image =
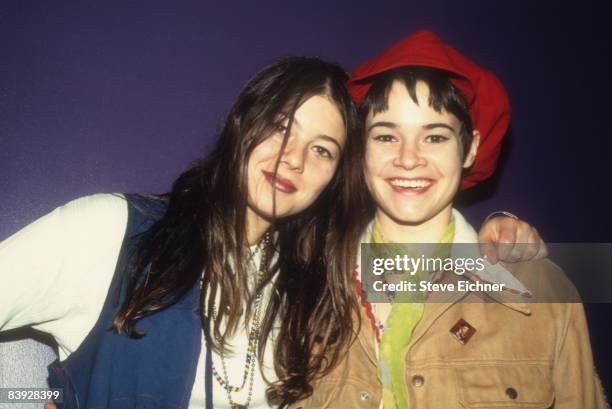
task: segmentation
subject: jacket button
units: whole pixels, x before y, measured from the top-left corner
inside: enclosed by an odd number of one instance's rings
[[[412,378],[412,382],[413,386],[418,387],[424,386],[423,385],[425,381],[423,376],[419,375],[414,375]]]
[[[370,398],[368,393],[366,392],[361,392],[360,395],[360,400],[366,402],[364,401],[369,401],[369,397]]]
[[[508,397],[513,400],[517,398],[518,397],[518,393],[514,388],[510,387],[508,388],[507,388],[505,392]]]

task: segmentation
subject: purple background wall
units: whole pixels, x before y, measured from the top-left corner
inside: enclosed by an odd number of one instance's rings
[[[477,224],[491,209],[509,209],[537,226],[547,241],[612,241],[612,234],[605,197],[610,175],[609,137],[610,47],[606,14],[588,1],[574,2],[569,7],[558,2],[422,1],[377,2],[339,1],[269,2],[178,2],[126,1],[102,2],[2,0],[0,12],[0,240],[47,211],[75,197],[94,192],[164,192],[185,165],[206,151],[229,105],[249,77],[265,64],[288,54],[318,55],[350,68],[412,31],[425,27],[435,31],[461,51],[498,74],[510,93],[514,116],[501,167],[495,178],[465,199],[468,217]],[[610,305],[588,306],[595,354],[603,377],[612,379],[610,353],[604,348],[608,338],[604,328]]]

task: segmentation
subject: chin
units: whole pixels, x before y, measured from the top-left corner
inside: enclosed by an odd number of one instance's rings
[[[398,224],[405,225],[418,226],[425,223],[428,219],[424,218],[425,217],[407,216],[400,216],[398,217],[393,217],[393,218]]]
[[[415,211],[417,212],[413,212],[402,210],[404,211],[386,211],[387,215],[394,220],[397,224],[418,225],[424,223],[429,219],[426,215],[421,212]]]
[[[290,208],[286,206],[280,205],[277,203],[276,209],[276,213],[274,215],[272,205],[262,207],[257,209],[257,213],[262,217],[268,220],[271,220],[275,218],[278,219],[289,217],[297,213]]]

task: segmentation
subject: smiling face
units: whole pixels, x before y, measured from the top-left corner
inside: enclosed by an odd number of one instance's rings
[[[388,109],[375,114],[370,112],[366,120],[367,143],[366,148],[366,178],[369,189],[377,205],[377,217],[381,223],[422,227],[429,224],[445,227],[450,221],[452,202],[459,187],[463,167],[468,167],[473,163],[478,143],[478,137],[476,133],[471,147],[464,162],[460,139],[461,123],[457,118],[443,109],[439,113],[428,105],[429,89],[425,82],[420,81],[416,83],[416,95],[418,104],[413,101],[403,83],[395,81],[390,88],[388,96]]]
[[[255,147],[249,158],[247,171],[248,187],[248,213],[251,219],[255,218],[264,224],[274,217],[281,218],[296,214],[311,205],[332,179],[338,165],[346,137],[346,132],[342,116],[337,106],[326,95],[317,95],[309,98],[296,109],[287,143],[281,157],[276,178],[274,172],[278,157],[288,125],[288,118],[280,118],[278,129]],[[276,195],[275,209],[272,201]]]

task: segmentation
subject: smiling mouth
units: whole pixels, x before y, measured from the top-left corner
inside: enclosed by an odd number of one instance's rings
[[[429,188],[435,184],[435,180],[430,179],[426,178],[416,178],[412,179],[400,178],[390,178],[386,180],[394,191],[401,193],[417,194],[421,194],[426,192]]]
[[[298,190],[296,186],[289,180],[278,175],[276,175],[276,180],[274,180],[274,173],[261,170],[267,181],[277,190],[284,193],[293,193]]]

